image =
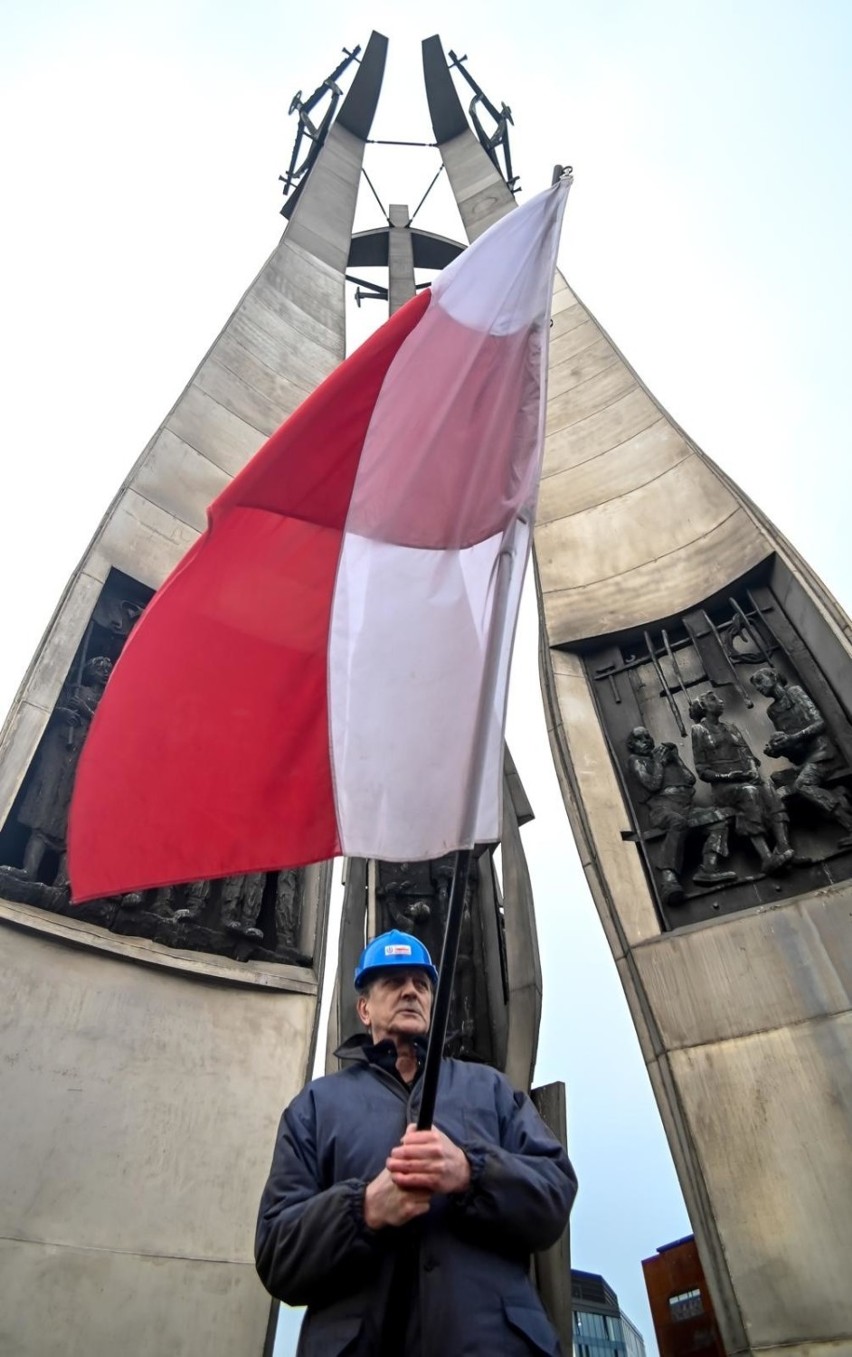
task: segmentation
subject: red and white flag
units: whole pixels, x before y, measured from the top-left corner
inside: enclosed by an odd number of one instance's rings
[[[211,506],[207,530],[154,597],[129,639],[103,696],[80,760],[69,825],[69,866],[75,901],[194,879],[296,866],[342,854],[391,860],[419,860],[499,837],[502,746],[507,683],[518,604],[530,545],[542,451],[550,305],[560,226],[569,184],[564,180],[501,219],[339,367],[280,428]]]

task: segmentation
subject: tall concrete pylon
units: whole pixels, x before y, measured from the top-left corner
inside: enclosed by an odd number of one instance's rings
[[[280,1112],[312,1072],[323,965],[330,868],[325,863],[282,885],[274,902],[278,951],[286,927],[291,964],[252,958],[258,941],[244,928],[230,954],[198,949],[211,933],[161,902],[147,902],[141,913],[164,931],[134,936],[141,914],[112,901],[78,914],[62,906],[59,886],[6,873],[0,885],[0,1005],[5,1016],[0,1039],[0,1351],[20,1357],[86,1357],[125,1350],[137,1356],[258,1354],[264,1349],[271,1307],[252,1264],[255,1216]],[[61,702],[84,691],[86,662],[118,644],[146,599],[199,536],[208,504],[300,402],[344,358],[346,269],[364,150],[382,82],[387,40],[373,33],[344,102],[292,210],[286,231],[117,494],[62,599],[16,699],[0,741],[1,860],[21,868],[35,833],[45,829],[44,759],[62,778],[68,772]],[[57,879],[55,832],[41,858],[49,877]],[[76,738],[68,724],[68,758]]]
[[[849,795],[852,767],[852,623],[813,572],[764,515],[668,416],[560,274],[554,292],[546,450],[535,543],[541,634],[541,677],[554,760],[583,867],[626,992],[730,1355],[820,1357],[852,1351],[852,1172],[852,1062]],[[511,208],[513,196],[462,114],[438,38],[423,43],[433,127],[469,240]],[[721,716],[692,705],[710,691],[725,703]],[[639,726],[649,730],[655,754],[634,736]]]

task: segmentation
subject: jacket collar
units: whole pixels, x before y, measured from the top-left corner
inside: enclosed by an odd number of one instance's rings
[[[363,1033],[348,1038],[335,1050],[334,1055],[341,1060],[358,1062],[377,1066],[391,1073],[395,1073],[397,1054],[395,1045],[391,1039],[387,1038],[378,1043],[373,1043],[369,1034]],[[418,1068],[422,1067],[428,1044],[428,1034],[414,1036],[411,1041],[417,1056]]]

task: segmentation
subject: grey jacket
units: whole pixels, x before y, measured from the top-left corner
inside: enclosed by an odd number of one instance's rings
[[[370,1230],[363,1217],[363,1193],[418,1112],[419,1081],[410,1095],[392,1071],[392,1044],[370,1047],[366,1039],[354,1038],[337,1052],[354,1063],[342,1072],[313,1081],[293,1101],[282,1116],[270,1175],[261,1200],[256,1239],[257,1272],[272,1295],[287,1303],[308,1306],[298,1348],[299,1357],[385,1357],[390,1352],[420,1357],[522,1357],[531,1353],[560,1354],[559,1344],[529,1277],[530,1253],[554,1243],[565,1227],[576,1190],[576,1179],[566,1153],[542,1122],[529,1099],[490,1067],[445,1059],[441,1070],[434,1123],[464,1149],[473,1169],[470,1189],[462,1197],[435,1196],[428,1213],[398,1229]],[[389,1317],[401,1315],[402,1329],[388,1340]]]

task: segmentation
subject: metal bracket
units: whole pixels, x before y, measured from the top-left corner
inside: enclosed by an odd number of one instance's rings
[[[309,173],[325,141],[343,93],[337,82],[353,61],[357,61],[362,47],[357,46],[351,51],[344,47],[344,59],[307,99],[303,99],[301,90],[297,91],[290,103],[289,114],[298,113],[298,127],[288,169],[278,180],[284,184],[283,192],[285,197],[295,185]],[[330,101],[317,123],[310,116],[316,106],[328,96]],[[305,142],[309,143],[304,158],[300,161]],[[282,207],[282,215],[286,214]]]
[[[457,69],[474,92],[474,97],[469,106],[469,116],[481,145],[513,194],[520,190],[519,178],[513,174],[508,127],[514,125],[511,109],[503,102],[499,110],[488,98],[482,89],[463,64],[468,59],[466,54],[460,57],[450,48],[449,55],[449,69]],[[494,121],[495,129],[489,134],[483,126],[478,113],[480,103]],[[500,163],[497,152],[502,149],[504,164]]]

